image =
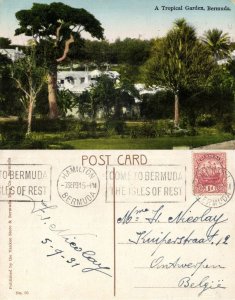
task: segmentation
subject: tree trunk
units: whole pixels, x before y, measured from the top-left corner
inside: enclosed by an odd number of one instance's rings
[[[50,119],[54,119],[58,118],[59,112],[58,114],[57,97],[57,92],[56,94],[57,88],[57,68],[53,69],[55,70],[49,72],[48,75],[48,92],[49,110],[49,117]]]
[[[27,130],[27,134],[28,136],[31,132],[32,119],[33,111],[34,101],[30,100],[28,110],[28,125]]]
[[[178,127],[179,125],[179,96],[177,92],[175,95],[175,103],[174,118],[174,123],[175,127]]]

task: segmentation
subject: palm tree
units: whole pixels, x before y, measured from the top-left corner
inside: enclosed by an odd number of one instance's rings
[[[206,46],[198,40],[195,29],[183,19],[180,19],[175,21],[173,28],[167,33],[166,37],[156,40],[149,60],[145,63],[143,71],[145,82],[150,85],[154,85],[161,86],[169,90],[171,90],[174,95],[174,123],[176,128],[179,127],[180,115],[180,97],[183,93],[184,90],[190,91],[192,88],[192,93],[197,92],[199,87],[203,87],[207,84],[207,80],[215,65],[215,63]]]
[[[175,20],[173,28],[172,32],[173,31],[177,34],[178,38],[185,40],[183,41],[188,43],[191,42],[195,42],[197,38],[196,36],[196,32],[195,28],[191,25],[190,26],[184,18],[180,18],[180,19]]]
[[[175,96],[174,111],[174,123],[177,128],[179,125],[179,92],[180,86],[185,74],[185,68],[187,69],[190,59],[190,54],[195,45],[197,40],[196,31],[194,27],[188,24],[184,18],[180,18],[182,19],[177,19],[174,23],[173,27],[168,33],[166,38],[168,51],[168,56],[169,54],[168,61],[169,65],[174,78],[173,91]]]
[[[203,41],[207,46],[216,60],[218,60],[228,56],[230,51],[230,39],[227,33],[223,33],[223,31],[218,29],[213,29],[205,32],[203,39]]]

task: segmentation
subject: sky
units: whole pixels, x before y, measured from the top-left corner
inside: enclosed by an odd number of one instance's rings
[[[158,37],[165,35],[173,23],[175,19],[184,17],[189,23],[195,27],[199,36],[202,36],[205,31],[209,29],[216,28],[221,29],[225,32],[229,33],[231,40],[235,42],[235,0],[62,0],[58,1],[42,0],[0,0],[0,35],[12,39],[14,43],[24,44],[26,40],[23,36],[14,37],[14,32],[17,27],[17,21],[14,14],[21,9],[31,9],[33,2],[43,3],[62,2],[73,7],[84,8],[94,15],[101,23],[104,29],[105,36],[109,41],[113,41],[118,38],[123,39],[127,37],[135,38],[148,39]],[[188,10],[176,11],[162,10],[162,6],[173,7],[182,5],[184,9],[185,6],[196,7],[194,6],[205,7],[205,11],[195,10]],[[218,7],[222,7],[226,6],[230,8],[230,11],[207,11],[207,6]],[[155,9],[157,5],[158,10]]]

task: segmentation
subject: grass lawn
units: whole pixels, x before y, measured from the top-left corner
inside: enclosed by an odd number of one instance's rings
[[[207,135],[191,137],[168,137],[148,138],[150,139],[142,138],[138,138],[134,139],[128,138],[112,138],[88,139],[83,139],[67,141],[61,143],[76,149],[171,149],[174,147],[183,146],[187,146],[191,148],[194,148],[211,144],[218,143],[225,141],[232,140],[233,136],[229,134],[222,134],[218,135]]]
[[[180,136],[176,137],[172,136],[163,136],[151,138],[141,137],[133,138],[130,134],[130,130],[142,126],[144,122],[126,122],[127,128],[123,137],[119,135],[112,135],[105,137],[104,130],[102,132],[102,122],[100,125],[96,133],[96,138],[91,138],[92,135],[88,129],[84,129],[76,128],[74,120],[71,127],[64,131],[57,127],[53,129],[50,122],[44,124],[44,120],[39,123],[40,126],[33,131],[30,137],[26,139],[18,138],[15,134],[19,131],[20,135],[22,134],[20,130],[18,130],[19,125],[9,118],[10,119],[0,119],[0,126],[1,132],[0,139],[0,149],[91,149],[105,149],[109,150],[114,149],[172,149],[175,147],[181,147],[196,148],[202,146],[218,143],[235,139],[234,135],[220,132],[216,127],[206,128],[205,127],[197,128],[198,135],[194,136]],[[2,138],[5,128],[1,126],[10,121],[13,121],[14,128],[9,127],[10,135],[7,140]],[[47,125],[46,126],[43,131],[42,125]]]

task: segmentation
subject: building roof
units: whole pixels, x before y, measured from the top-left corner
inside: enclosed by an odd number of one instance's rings
[[[25,56],[23,52],[17,48],[15,49],[0,49],[0,53],[3,55],[5,55],[13,61],[17,61],[16,60],[24,57]]]

